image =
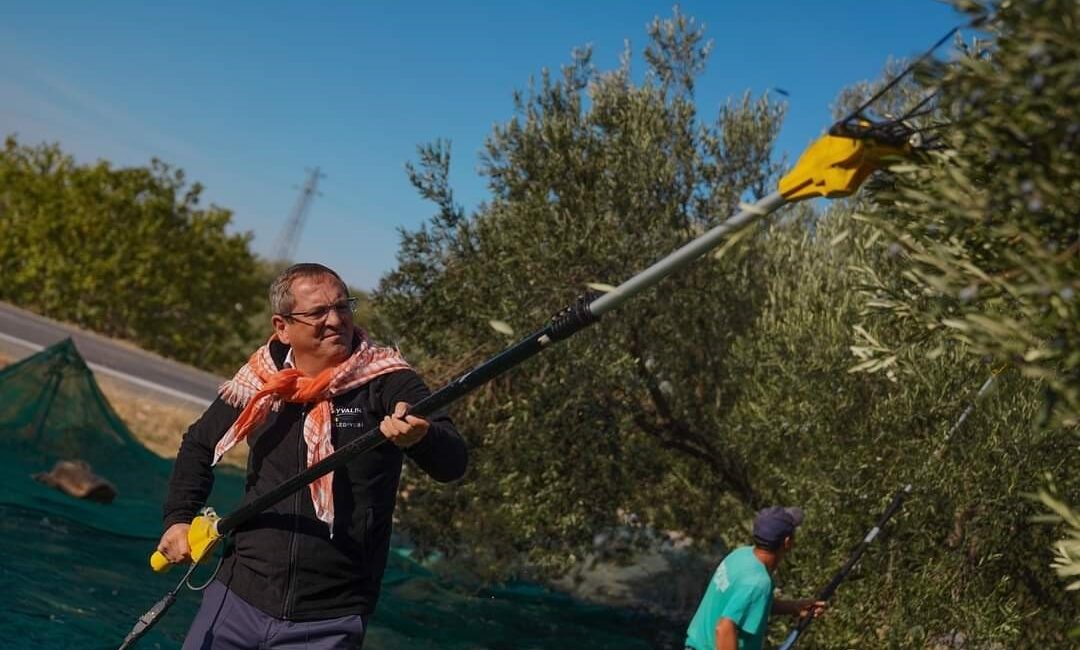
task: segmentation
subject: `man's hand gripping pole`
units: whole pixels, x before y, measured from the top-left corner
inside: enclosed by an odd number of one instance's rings
[[[188,531],[188,540],[192,562],[198,564],[203,558],[207,556],[221,537],[217,529],[217,523],[220,518],[212,508],[207,507],[203,509],[197,517],[193,520]],[[155,551],[150,558],[150,566],[156,572],[163,572],[168,570],[174,565],[159,551]]]

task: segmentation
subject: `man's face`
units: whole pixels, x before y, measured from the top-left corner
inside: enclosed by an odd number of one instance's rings
[[[290,292],[293,298],[292,317],[273,315],[272,321],[279,339],[292,347],[294,356],[299,365],[316,365],[323,368],[338,364],[348,358],[351,351],[355,326],[353,322],[351,310],[347,306],[348,296],[341,284],[332,275],[297,278],[292,282]]]

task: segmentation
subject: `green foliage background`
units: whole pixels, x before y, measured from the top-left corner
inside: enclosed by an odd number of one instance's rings
[[[925,126],[939,122],[937,148],[875,177],[858,198],[828,205],[793,205],[588,329],[457,403],[452,410],[472,449],[472,469],[462,485],[439,486],[406,471],[399,529],[422,551],[439,551],[455,569],[478,580],[549,579],[626,550],[612,542],[628,531],[645,545],[667,533],[690,539],[705,557],[746,542],[753,511],[768,503],[801,504],[809,517],[779,577],[784,596],[804,596],[820,589],[899,487],[914,484],[908,503],[838,593],[831,613],[800,643],[805,647],[1064,647],[1078,604],[1059,576],[1076,576],[1077,431],[1080,408],[1080,291],[1079,148],[1080,4],[1062,0],[956,4],[972,16],[987,16],[981,39],[945,64],[926,66],[888,101],[895,112],[940,88]],[[617,70],[597,70],[586,48],[515,95],[513,117],[492,131],[481,160],[491,199],[470,212],[456,203],[448,179],[452,146],[442,140],[421,147],[409,178],[436,210],[428,225],[403,233],[397,264],[364,307],[360,322],[384,341],[397,343],[435,386],[483,361],[597,284],[616,285],[772,188],[786,164],[772,155],[785,107],[767,96],[736,98],[712,115],[701,115],[693,91],[711,49],[702,28],[677,9],[671,18],[650,23],[643,71],[633,70],[629,50]],[[229,234],[227,209],[198,206],[201,187],[158,160],[143,169],[77,164],[55,145],[28,147],[9,137],[0,156],[0,298],[221,373],[231,373],[269,332],[265,289],[280,266],[255,258],[247,234]],[[996,386],[959,430],[949,430],[988,376],[997,373]],[[856,104],[875,84],[856,84],[838,99],[838,110]],[[691,612],[673,609],[666,613],[683,623]],[[1054,517],[1032,496],[1040,490]]]
[[[233,372],[255,333],[245,316],[258,309],[266,283],[249,248],[250,236],[226,233],[231,214],[219,207],[199,208],[200,184],[187,185],[183,172],[156,160],[147,167],[114,168],[106,162],[79,166],[56,145],[27,146],[8,136],[0,156],[0,299],[111,336],[126,339],[155,352],[214,371]]]
[[[902,277],[892,285],[871,280],[875,294],[868,307],[912,327],[923,344],[935,346],[935,352],[952,343],[1010,366],[1045,386],[1047,401],[1043,422],[1054,420],[1072,428],[1080,424],[1080,252],[1080,173],[1080,42],[1077,38],[1080,7],[1073,1],[1008,2],[987,6],[970,3],[968,11],[977,15],[994,9],[994,20],[987,26],[992,39],[951,64],[932,71],[931,83],[941,88],[940,112],[952,126],[941,134],[942,148],[915,164],[893,165],[889,184],[874,192],[861,217],[883,231],[905,269]],[[900,338],[895,350],[882,350],[901,362],[919,359],[919,347],[912,338]]]
[[[964,217],[972,208],[958,188],[956,167],[985,165],[986,145],[954,153],[952,137],[965,142],[996,123],[984,114],[978,125],[959,120],[929,164],[897,167],[859,200],[838,203],[825,212],[795,207],[589,329],[470,397],[455,412],[474,449],[471,480],[449,491],[408,475],[402,523],[417,544],[450,552],[451,563],[486,577],[555,575],[607,551],[608,532],[634,525],[690,535],[704,549],[746,543],[752,511],[765,503],[802,503],[810,516],[782,578],[785,595],[806,595],[821,587],[900,485],[914,483],[915,493],[884,539],[842,589],[834,610],[806,642],[821,647],[1050,647],[1062,645],[1077,605],[1048,568],[1054,529],[1031,520],[1041,509],[1028,497],[1050,473],[1071,501],[1077,496],[1075,423],[1067,407],[1077,379],[1068,373],[1076,305],[1062,303],[1077,280],[1075,257],[1061,254],[1076,241],[1075,165],[1060,145],[1050,155],[1062,208],[1032,215],[1028,203],[1005,200],[1016,213],[999,219],[1004,235]],[[734,211],[741,198],[766,194],[777,176],[770,149],[784,109],[766,97],[733,101],[713,118],[701,117],[693,101],[693,79],[704,67],[709,47],[699,27],[677,11],[672,19],[652,23],[643,80],[635,84],[628,52],[620,69],[599,72],[583,50],[558,74],[545,74],[516,98],[516,115],[489,137],[483,168],[493,198],[467,216],[446,182],[451,150],[444,141],[421,147],[413,183],[438,209],[428,226],[404,234],[398,269],[385,278],[375,297],[377,311],[395,326],[394,337],[430,376],[445,380],[490,356],[595,283],[616,284]],[[1072,93],[1074,5],[1048,2],[1003,5],[991,27],[993,56],[964,58],[901,89],[916,97],[944,85],[939,112],[958,121],[967,94],[1029,85],[1028,70],[1002,75],[1034,29],[1052,61],[1063,60],[1060,84],[1048,69],[1032,119],[1048,122],[1047,147],[1066,141]],[[1014,313],[1027,314],[1012,333],[1053,354],[996,354],[1017,346],[1000,327],[977,335],[953,322],[987,323],[976,307],[998,303],[959,299],[938,287],[939,269],[981,254],[1008,259],[1013,268],[1040,250],[1043,269],[1022,277],[1033,286],[1012,293]],[[948,430],[988,376],[1004,369],[993,392],[950,440]],[[981,197],[1010,196],[1016,178],[982,175],[971,184]],[[1037,170],[1047,161],[1012,140],[997,146]],[[1010,115],[1018,105],[1012,96],[989,96],[986,111]],[[951,242],[951,232],[927,221],[964,225],[979,233]],[[1040,245],[1005,248],[1019,236]],[[931,251],[921,257],[910,252],[915,241]],[[1048,249],[1037,228],[1050,230]],[[959,291],[972,281],[953,279]]]

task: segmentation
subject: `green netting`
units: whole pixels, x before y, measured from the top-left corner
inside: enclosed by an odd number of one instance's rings
[[[160,495],[164,494],[171,465],[138,443],[108,403],[72,342],[66,340],[0,371],[0,449],[3,453],[0,480],[2,502],[81,522],[85,525],[115,534],[151,538],[160,533]],[[78,500],[29,479],[31,473],[51,470],[56,460],[80,459],[88,462],[94,471],[114,484],[119,492],[115,502],[105,505]]]
[[[64,341],[0,372],[0,558],[0,590],[6,603],[0,610],[3,648],[117,648],[135,620],[181,578],[178,571],[156,576],[146,563],[160,533],[160,511],[171,463],[142,448],[112,410],[71,341]],[[498,648],[556,649],[575,648],[646,648],[681,641],[679,633],[658,621],[603,607],[587,605],[530,584],[480,591],[465,591],[439,579],[410,557],[408,550],[395,547],[388,566],[381,600],[365,647],[376,650]],[[116,486],[119,495],[108,505],[75,499],[31,479],[32,473],[49,470],[59,459],[81,459]],[[175,606],[139,644],[140,648],[178,648],[199,601],[199,595],[184,591]],[[243,485],[240,474],[219,471],[211,501],[223,513],[237,503]]]

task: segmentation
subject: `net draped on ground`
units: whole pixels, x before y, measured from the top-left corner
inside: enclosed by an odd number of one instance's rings
[[[137,618],[180,579],[179,570],[160,575],[150,572],[147,561],[161,532],[161,510],[171,464],[143,447],[115,414],[72,342],[68,339],[0,371],[0,558],[0,593],[5,594],[6,607],[0,608],[0,629],[5,630],[6,648],[116,648]],[[661,632],[659,622],[611,608],[586,604],[534,585],[520,584],[469,592],[434,575],[411,557],[408,549],[394,547],[366,646],[378,650],[441,648],[517,648],[564,650],[568,648],[649,648],[672,632]],[[116,487],[118,496],[110,505],[78,500],[32,479],[31,474],[50,470],[56,461],[81,459]],[[201,597],[184,589],[176,605],[139,644],[140,648],[178,648]],[[219,468],[211,503],[225,514],[238,502],[243,483],[241,473]]]

